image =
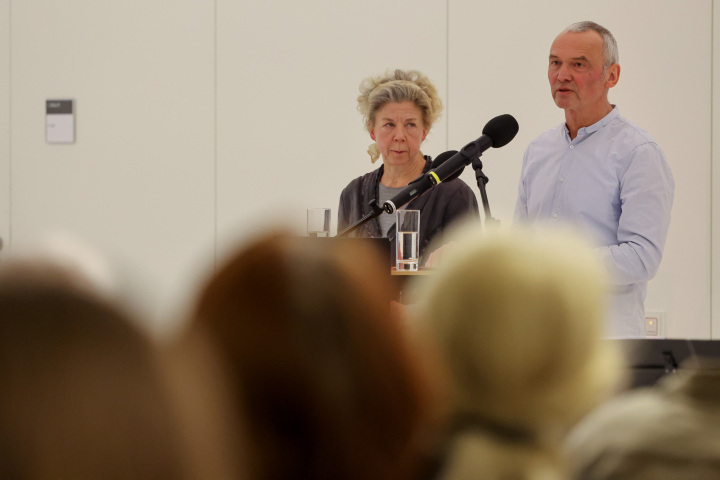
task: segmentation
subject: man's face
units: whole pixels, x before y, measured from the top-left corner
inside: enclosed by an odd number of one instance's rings
[[[570,32],[560,34],[552,44],[549,57],[548,76],[553,98],[557,106],[567,111],[574,110],[581,115],[592,114],[596,111],[602,111],[607,104],[607,89],[615,85],[620,70],[616,63],[604,72],[603,43],[602,37],[595,31],[586,31],[580,33]]]

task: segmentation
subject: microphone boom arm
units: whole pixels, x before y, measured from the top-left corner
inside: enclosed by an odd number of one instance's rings
[[[378,216],[384,211],[382,207],[378,204],[377,200],[374,199],[369,202],[369,206],[371,207],[371,212],[366,215],[348,227],[340,233],[335,236],[337,237],[342,237],[348,235],[354,231],[369,220]]]

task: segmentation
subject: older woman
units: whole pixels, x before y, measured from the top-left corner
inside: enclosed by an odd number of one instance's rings
[[[416,178],[431,169],[431,158],[423,155],[420,148],[435,120],[441,115],[442,103],[435,87],[426,76],[417,71],[396,70],[385,75],[367,78],[361,83],[357,109],[363,114],[366,127],[374,143],[367,149],[373,163],[382,155],[383,163],[379,168],[352,181],[341,193],[337,226],[340,231],[371,212],[369,202],[374,199],[381,204],[390,199]],[[420,249],[422,265],[431,252],[429,246],[430,242],[438,239],[449,224],[468,215],[478,215],[478,206],[476,198],[471,189],[459,178],[440,184],[428,193],[408,203],[404,208],[421,210]],[[396,234],[395,225],[395,216],[384,213],[359,227],[352,235],[362,237],[387,237],[393,242]]]

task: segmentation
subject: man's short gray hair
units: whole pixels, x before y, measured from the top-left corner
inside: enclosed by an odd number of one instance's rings
[[[573,24],[567,27],[562,33],[567,33],[571,32],[576,33],[580,33],[591,30],[600,34],[603,40],[604,48],[604,68],[606,68],[613,64],[618,63],[619,57],[617,43],[614,37],[610,31],[604,27],[592,21],[581,21]]]

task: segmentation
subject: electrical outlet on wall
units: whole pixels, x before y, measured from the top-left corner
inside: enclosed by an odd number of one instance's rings
[[[646,338],[664,338],[666,330],[666,315],[665,311],[659,310],[646,310],[645,315],[645,332]]]

